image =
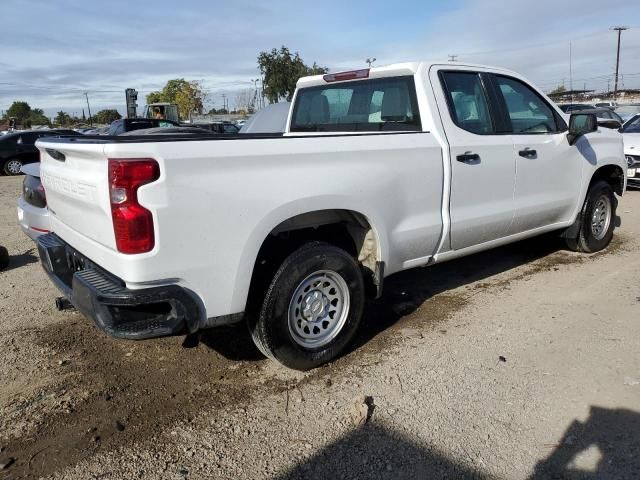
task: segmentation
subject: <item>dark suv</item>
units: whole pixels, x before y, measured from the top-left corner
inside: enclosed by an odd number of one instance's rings
[[[29,130],[6,134],[0,137],[0,172],[9,175],[19,175],[23,165],[31,163],[39,162],[39,152],[35,146],[35,142],[40,138],[56,136],[80,136],[81,134],[72,130],[57,129],[53,130]]]
[[[181,125],[171,120],[161,119],[135,118],[127,118],[113,121],[109,128],[108,135],[119,135],[131,131],[163,127],[176,127]]]

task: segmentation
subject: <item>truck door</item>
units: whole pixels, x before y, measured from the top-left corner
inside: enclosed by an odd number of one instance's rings
[[[515,211],[514,206],[515,163],[511,136],[502,131],[504,126],[497,122],[492,94],[488,88],[486,74],[462,69],[450,68],[437,72],[432,70],[431,79],[449,147],[451,168],[450,207],[451,230],[450,234],[451,248],[455,250],[483,243],[506,236],[510,230]]]
[[[510,123],[514,145],[514,156],[516,164],[516,174],[515,197],[516,211],[511,233],[519,233],[569,220],[574,213],[581,186],[582,164],[584,160],[576,146],[569,145],[567,137],[567,126],[563,119],[545,99],[530,86],[521,80],[509,76],[496,74],[491,76],[496,86],[498,101],[502,103],[500,109],[506,112],[506,121]]]

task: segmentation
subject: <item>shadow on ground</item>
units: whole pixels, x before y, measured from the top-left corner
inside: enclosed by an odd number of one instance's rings
[[[276,478],[280,480],[313,479],[388,479],[398,480],[421,479],[485,479],[490,477],[457,463],[441,452],[417,444],[403,434],[376,424],[369,424],[352,432],[319,452],[308,460]]]
[[[372,423],[356,430],[323,449],[309,459],[277,477],[278,480],[341,478],[348,479],[394,479],[398,480],[419,479],[483,479],[494,478],[490,473],[461,464],[451,459],[447,454],[424,445],[420,445],[402,434],[379,424]],[[539,462],[529,480],[565,479],[570,480],[620,480],[640,478],[640,414],[629,410],[592,407],[589,418],[585,422],[575,421],[570,425],[560,442],[546,459]]]
[[[12,270],[17,269],[24,266],[35,263],[39,261],[39,257],[33,253],[35,250],[31,249],[21,254],[9,256],[9,261],[8,266],[1,271],[6,272]]]
[[[356,350],[398,322],[401,318],[411,314],[427,300],[438,295],[468,284],[481,281],[541,259],[561,250],[563,245],[556,235],[538,237],[427,268],[419,268],[393,275],[385,280],[383,298],[369,302],[365,311],[363,323],[350,351]],[[203,331],[189,338],[183,346],[192,347],[202,343],[230,360],[256,361],[264,358],[254,346],[246,327],[243,323],[236,326]],[[427,317],[445,317],[464,305],[465,299],[446,298],[438,305],[432,305],[430,308],[442,310]],[[556,263],[562,263],[562,259],[554,258],[541,266],[542,269],[551,268]],[[481,289],[488,285],[480,284]]]
[[[562,479],[573,480],[640,479],[640,413],[624,409],[608,409],[597,407],[591,407],[590,416],[584,423],[576,420],[569,426],[559,444],[545,460],[538,463],[530,480]]]

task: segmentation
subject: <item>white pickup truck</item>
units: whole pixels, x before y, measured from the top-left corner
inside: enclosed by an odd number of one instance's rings
[[[258,347],[264,354],[293,369],[310,369],[333,359],[345,350],[359,326],[366,297],[380,295],[385,277],[402,270],[430,265],[551,231],[557,231],[574,251],[595,252],[609,245],[616,222],[616,195],[624,194],[627,171],[620,134],[607,128],[599,129],[594,115],[564,115],[544,94],[515,72],[485,66],[418,62],[299,79],[284,134],[226,136],[179,135],[57,138],[38,141],[42,159],[41,176],[46,192],[53,233],[38,238],[42,266],[70,302],[112,336],[135,339],[190,332],[245,320]]]

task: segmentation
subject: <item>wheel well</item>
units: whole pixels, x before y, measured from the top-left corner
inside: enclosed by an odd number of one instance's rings
[[[605,165],[596,170],[590,182],[590,186],[594,184],[596,181],[603,180],[610,184],[615,193],[622,196],[624,185],[624,172],[618,165]]]
[[[250,299],[264,289],[286,257],[298,248],[308,242],[317,241],[325,242],[343,249],[355,258],[361,266],[367,286],[367,292],[374,296],[379,293],[383,274],[382,265],[380,261],[378,239],[369,222],[364,215],[348,210],[321,210],[298,215],[283,222],[273,229],[261,245],[253,270],[250,292]]]

